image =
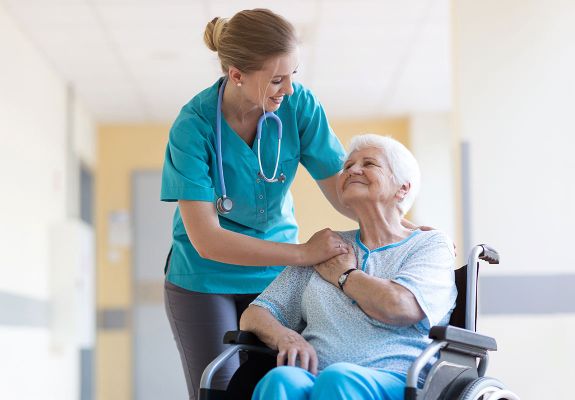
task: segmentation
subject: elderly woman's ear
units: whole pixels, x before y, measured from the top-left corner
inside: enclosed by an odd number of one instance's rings
[[[403,201],[411,188],[411,184],[409,182],[404,184],[403,184],[397,192],[396,195],[398,199],[398,201]]]

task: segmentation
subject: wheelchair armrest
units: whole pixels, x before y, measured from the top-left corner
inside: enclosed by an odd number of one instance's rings
[[[497,350],[497,345],[495,339],[491,337],[479,334],[475,332],[453,326],[433,326],[430,331],[429,336],[432,339],[440,341],[446,341],[450,343],[464,345],[491,351]]]
[[[245,331],[227,331],[224,336],[223,343],[231,345],[206,366],[201,377],[200,384],[200,390],[202,393],[211,388],[212,379],[217,371],[222,367],[225,362],[239,351],[244,351],[262,354],[267,354],[273,356],[277,355],[277,350],[272,350],[259,340],[255,334]]]
[[[229,331],[225,333],[223,340],[223,344],[239,344],[248,345],[267,348],[267,345],[260,340],[254,333],[247,331],[236,330],[238,331]]]
[[[484,335],[478,334],[472,331],[452,326],[433,326],[430,330],[429,337],[433,340],[412,364],[409,369],[406,380],[405,400],[412,400],[419,399],[418,378],[427,363],[435,356],[439,353],[445,352],[440,358],[446,357],[454,353],[468,357],[473,357],[473,365],[477,358],[481,358],[478,367],[478,375],[483,376],[487,365],[488,351],[496,351],[497,347],[495,339]]]

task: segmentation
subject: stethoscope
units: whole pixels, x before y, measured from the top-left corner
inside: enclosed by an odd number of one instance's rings
[[[276,175],[279,163],[281,151],[282,129],[282,123],[279,117],[275,114],[271,112],[265,112],[259,119],[257,126],[256,138],[257,140],[257,154],[259,166],[259,170],[258,175],[265,181],[269,183],[280,182],[282,183],[287,179],[282,172],[277,179]],[[263,171],[260,153],[261,134],[263,122],[269,117],[276,122],[278,129],[278,149],[274,171],[272,177],[268,178]],[[233,204],[232,200],[227,196],[224,178],[221,147],[221,105],[225,86],[227,82],[227,77],[225,77],[219,89],[216,115],[217,113],[216,124],[216,145],[218,172],[220,180],[221,195],[216,202],[216,208],[219,214],[227,214],[232,210]]]

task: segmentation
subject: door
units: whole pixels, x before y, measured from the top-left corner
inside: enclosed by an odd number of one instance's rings
[[[177,203],[160,202],[161,171],[138,171],[132,177],[133,211],[133,294],[133,357],[134,399],[140,400],[175,399],[188,399],[185,379],[176,345],[164,310],[163,299],[164,263],[170,247],[173,214]]]

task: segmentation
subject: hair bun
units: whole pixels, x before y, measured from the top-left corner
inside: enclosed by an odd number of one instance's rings
[[[204,41],[209,49],[217,52],[220,44],[221,36],[226,27],[229,18],[216,17],[207,24],[204,35]]]

